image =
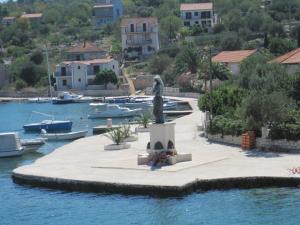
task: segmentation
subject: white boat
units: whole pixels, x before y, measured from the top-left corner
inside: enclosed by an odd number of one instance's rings
[[[37,97],[39,98],[30,98],[28,99],[28,103],[48,103],[52,101],[52,98],[41,98]]]
[[[28,152],[33,152],[37,150],[43,145],[45,144],[45,140],[41,138],[36,138],[38,139],[29,139],[21,140],[21,145],[27,153]]]
[[[96,99],[92,97],[79,97],[81,98],[74,99],[74,103],[85,103],[92,102]]]
[[[131,109],[124,107],[120,107],[119,105],[113,104],[108,104],[105,109],[104,111],[97,111],[87,116],[91,119],[98,118],[113,118],[130,117],[137,116],[141,114],[142,110],[141,108],[135,109]]]
[[[53,99],[52,102],[54,104],[65,104],[74,103],[79,100],[83,97],[82,95],[78,95],[73,93],[67,92],[63,92],[59,94],[57,98]]]
[[[11,157],[20,156],[25,153],[25,151],[23,147],[21,145],[20,138],[18,133],[0,133],[0,158],[3,157]]]
[[[43,129],[41,135],[41,137],[46,139],[49,140],[73,140],[85,137],[86,136],[88,131],[69,132],[67,133],[47,133],[46,130]]]

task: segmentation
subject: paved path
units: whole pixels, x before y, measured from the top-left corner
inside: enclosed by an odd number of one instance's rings
[[[176,149],[180,152],[187,152],[193,154],[193,162],[186,162],[153,170],[147,166],[137,166],[137,155],[140,153],[145,153],[146,144],[149,140],[149,133],[143,133],[139,134],[139,140],[131,144],[131,148],[127,150],[113,151],[104,151],[104,145],[112,143],[109,139],[102,135],[85,138],[64,146],[56,150],[52,153],[42,158],[38,159],[35,163],[15,169],[13,175],[16,182],[43,185],[51,187],[62,187],[57,183],[69,183],[69,190],[73,184],[76,190],[74,183],[79,182],[84,184],[93,183],[101,183],[100,187],[95,186],[93,190],[98,191],[103,188],[103,184],[128,187],[133,186],[147,188],[151,191],[157,187],[159,192],[164,188],[169,192],[172,188],[181,189],[189,184],[221,180],[271,178],[283,179],[278,186],[288,186],[287,180],[291,179],[300,185],[300,176],[291,174],[288,169],[300,166],[300,155],[294,155],[270,153],[255,151],[244,151],[237,147],[216,144],[207,142],[205,138],[200,137],[196,127],[202,120],[202,113],[196,109],[196,100],[190,100],[195,111],[193,114],[175,120],[176,124]],[[267,180],[263,185],[271,185]],[[240,186],[244,185],[243,180],[240,180]],[[52,181],[53,185],[49,185]]]

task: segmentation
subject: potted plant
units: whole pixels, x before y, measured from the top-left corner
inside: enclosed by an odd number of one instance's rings
[[[117,128],[112,130],[108,133],[104,136],[106,136],[111,139],[114,143],[114,144],[109,145],[105,145],[104,148],[106,150],[117,150],[126,149],[130,148],[130,145],[126,143],[124,143],[125,137],[124,139],[124,134],[122,128]]]
[[[137,136],[133,135],[132,131],[131,130],[131,126],[129,124],[125,124],[121,127],[123,134],[125,143],[126,142],[130,142],[137,141],[138,137],[137,139]]]
[[[136,128],[136,132],[149,132],[149,126],[151,119],[151,117],[149,113],[146,113],[142,114],[138,121],[139,123],[139,127]]]

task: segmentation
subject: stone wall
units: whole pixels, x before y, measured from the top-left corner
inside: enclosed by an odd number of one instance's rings
[[[283,139],[285,140],[273,140],[265,138],[257,138],[256,141],[256,148],[263,150],[271,151],[276,152],[283,152],[300,153],[300,141],[290,141]],[[222,136],[221,134],[214,135],[208,134],[207,137],[209,141],[232,145],[241,146],[242,137],[240,136],[234,136],[226,135]]]
[[[165,87],[164,90],[163,95],[166,96],[175,97],[192,98],[198,98],[200,97],[200,93],[190,92],[180,92],[179,88],[167,87]],[[148,95],[152,95],[152,88],[148,88],[145,90],[145,94]]]

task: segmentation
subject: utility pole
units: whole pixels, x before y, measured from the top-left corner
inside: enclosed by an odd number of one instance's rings
[[[212,125],[213,113],[213,98],[212,94],[213,96],[212,83],[212,53],[211,46],[209,46],[209,71],[210,87],[210,126]]]
[[[47,44],[45,44],[46,61],[47,65],[48,78],[49,86],[50,97],[52,98],[51,82],[50,73],[51,73],[50,71],[49,60],[48,51]]]

